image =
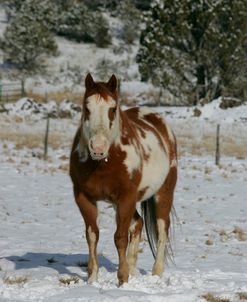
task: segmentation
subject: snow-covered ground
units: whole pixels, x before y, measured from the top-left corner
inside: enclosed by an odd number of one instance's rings
[[[60,301],[77,302],[81,301],[122,302],[141,301],[164,302],[199,302],[206,301],[203,296],[209,294],[223,299],[208,301],[231,302],[240,301],[240,297],[247,299],[247,215],[246,199],[247,193],[247,105],[225,110],[220,109],[220,99],[206,105],[195,108],[162,107],[156,108],[172,125],[178,138],[179,156],[179,177],[175,200],[175,207],[178,218],[174,223],[175,235],[173,239],[173,247],[175,264],[169,263],[162,279],[151,275],[153,259],[144,233],[140,249],[137,275],[131,277],[129,283],[117,288],[117,255],[113,240],[115,229],[114,210],[102,202],[99,206],[100,241],[98,250],[100,267],[98,283],[87,285],[86,268],[88,254],[83,222],[73,199],[71,182],[68,176],[68,160],[70,146],[80,118],[77,107],[66,101],[58,105],[54,102],[39,104],[24,98],[15,104],[0,106],[0,122],[0,302],[11,301],[42,301],[53,302]],[[123,99],[149,102],[159,96],[159,92],[151,85],[139,82],[138,68],[135,59],[137,45],[126,49],[115,40],[112,47],[108,49],[98,49],[95,45],[81,44],[61,38],[56,38],[60,54],[56,57],[47,59],[47,75],[37,75],[26,80],[26,90],[43,95],[50,92],[64,91],[82,95],[84,76],[90,70],[98,81],[103,79],[116,69],[118,77],[123,78],[121,89]],[[43,161],[43,143],[47,112],[51,112],[53,117],[62,116],[67,118],[50,120],[49,151],[47,160]],[[220,166],[214,166],[216,124],[221,124],[220,132],[221,162]],[[7,24],[3,9],[0,5],[0,38]],[[4,81],[11,81],[6,70],[1,71],[0,77]],[[3,54],[0,50],[0,64],[3,64]],[[172,101],[172,97],[167,94],[166,101]]]
[[[68,174],[69,148],[81,114],[72,115],[71,119],[53,119],[50,123],[50,140],[49,157],[47,161],[43,161],[42,152],[43,137],[46,124],[41,113],[34,115],[34,119],[20,109],[23,99],[7,113],[0,114],[0,286],[0,301],[76,301],[116,301],[120,302],[141,301],[195,302],[206,301],[203,296],[210,293],[215,297],[228,299],[232,302],[240,301],[240,297],[247,293],[247,210],[246,203],[247,189],[246,106],[225,110],[219,109],[218,102],[199,108],[202,112],[201,117],[193,117],[193,109],[185,108],[157,108],[173,126],[179,137],[179,179],[175,199],[175,207],[178,218],[174,223],[173,247],[175,264],[168,263],[164,277],[160,278],[151,275],[153,259],[144,233],[140,249],[137,275],[131,277],[129,283],[117,288],[117,255],[113,239],[115,228],[114,210],[102,201],[99,205],[100,240],[98,249],[100,268],[98,283],[87,285],[86,266],[88,254],[83,221],[73,200],[72,187]],[[196,141],[199,149],[204,143],[203,131],[214,140],[215,126],[220,120],[221,124],[223,143],[230,137],[232,146],[242,147],[242,155],[237,158],[234,153],[223,151],[220,167],[214,165],[214,152],[201,147],[201,155],[188,147]]]

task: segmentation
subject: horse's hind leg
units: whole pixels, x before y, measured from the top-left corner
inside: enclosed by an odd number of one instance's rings
[[[170,212],[172,207],[174,191],[176,183],[177,177],[177,167],[171,167],[170,171],[164,183],[160,189],[155,195],[156,203],[155,208],[156,212],[157,226],[157,233],[158,237],[157,244],[157,252],[155,262],[153,267],[152,274],[161,276],[164,270],[165,251],[168,238],[170,223]]]
[[[86,228],[86,236],[89,249],[88,273],[88,282],[91,283],[97,281],[98,270],[97,251],[97,245],[99,237],[99,230],[97,224],[97,209],[96,205],[86,198],[84,194],[75,190],[74,191],[75,199],[77,204],[84,219]]]
[[[130,237],[129,247],[128,248],[127,259],[129,267],[129,273],[133,275],[135,273],[137,260],[138,254],[139,243],[141,238],[141,234],[143,226],[143,220],[142,218],[138,213],[136,209],[132,222],[132,223],[129,229]]]

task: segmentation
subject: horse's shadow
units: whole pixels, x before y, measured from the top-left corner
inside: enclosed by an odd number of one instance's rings
[[[75,267],[79,267],[85,273],[87,269],[88,259],[88,254],[71,254],[49,253],[37,253],[29,252],[21,256],[9,256],[0,258],[1,259],[5,259],[14,263],[15,265],[15,270],[28,269],[35,269],[41,267],[51,268],[55,270],[60,274],[65,274],[82,278],[82,276],[77,274],[70,271],[70,268]],[[103,267],[109,272],[115,272],[117,269],[117,265],[112,262],[104,256],[98,256],[99,267]]]

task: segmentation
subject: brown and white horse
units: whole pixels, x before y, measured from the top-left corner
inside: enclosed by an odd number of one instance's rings
[[[71,152],[70,165],[70,174],[73,184],[75,200],[85,221],[87,242],[89,247],[88,278],[89,283],[97,281],[98,268],[97,253],[96,249],[99,236],[99,230],[97,224],[97,201],[104,200],[113,204],[116,210],[116,217],[117,229],[114,236],[115,244],[118,251],[119,259],[118,279],[120,285],[124,282],[128,282],[129,274],[135,273],[139,243],[143,224],[143,220],[136,210],[137,203],[142,202],[143,214],[149,243],[155,258],[152,274],[161,276],[164,269],[164,261],[170,225],[170,215],[177,176],[176,140],[172,131],[160,116],[147,108],[132,108],[122,112],[119,105],[117,90],[117,80],[114,74],[107,83],[101,82],[95,82],[89,73],[85,80],[86,91],[84,97],[81,124],[76,134]]]

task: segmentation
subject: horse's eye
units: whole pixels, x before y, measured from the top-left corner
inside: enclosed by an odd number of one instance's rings
[[[116,113],[117,108],[115,106],[113,109],[112,107],[112,112],[115,113]]]
[[[85,106],[85,111],[86,113],[90,113],[89,109],[86,107]]]

